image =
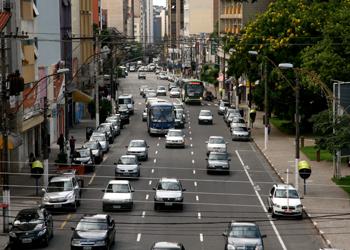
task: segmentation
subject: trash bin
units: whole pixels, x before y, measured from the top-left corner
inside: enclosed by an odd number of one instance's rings
[[[86,127],[86,140],[89,140],[94,130],[94,128],[90,127]]]

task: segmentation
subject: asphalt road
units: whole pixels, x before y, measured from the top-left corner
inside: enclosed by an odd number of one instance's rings
[[[131,123],[123,129],[121,135],[117,137],[103,163],[96,168],[96,173],[86,180],[86,188],[83,193],[83,201],[77,212],[60,215],[54,215],[55,236],[50,243],[49,249],[69,249],[70,244],[71,230],[83,214],[102,213],[101,191],[114,176],[114,168],[113,163],[126,151],[125,147],[131,139],[146,139],[150,146],[148,161],[142,162],[141,178],[131,182],[135,189],[134,198],[134,209],[129,212],[115,212],[111,214],[115,220],[117,227],[116,243],[113,249],[132,250],[142,250],[149,249],[154,241],[175,241],[182,242],[187,250],[211,250],[224,249],[224,238],[222,234],[231,220],[255,221],[259,226],[262,233],[267,235],[264,241],[265,249],[277,250],[284,249],[318,249],[325,246],[322,240],[308,219],[301,220],[287,219],[271,220],[270,216],[266,211],[266,198],[272,184],[279,181],[255,146],[253,142],[232,142],[227,128],[221,117],[217,115],[217,107],[212,103],[206,103],[202,106],[186,106],[187,123],[185,130],[187,143],[185,149],[165,148],[164,137],[151,137],[147,134],[146,123],[142,122],[141,116],[145,101],[139,96],[139,88],[143,83],[150,86],[167,85],[167,81],[156,80],[154,73],[149,73],[146,80],[137,80],[137,73],[130,73],[127,78],[121,80],[120,92],[133,94],[135,101],[135,114],[131,118]],[[183,211],[154,211],[153,207],[154,187],[160,177],[174,177],[179,178],[186,189]],[[231,159],[231,175],[207,175],[206,170],[206,154],[205,141],[212,135],[221,135],[226,138]],[[213,110],[214,116],[214,125],[198,125],[197,118],[199,110],[204,108]]]

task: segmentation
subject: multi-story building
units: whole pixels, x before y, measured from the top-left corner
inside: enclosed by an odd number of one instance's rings
[[[134,0],[134,28],[133,26],[134,31],[134,35],[135,41],[140,42],[142,41],[141,36],[141,0]]]
[[[193,0],[184,0],[184,36],[197,35],[201,33],[209,33],[213,32],[213,16],[214,0],[203,0],[199,1]]]
[[[128,0],[102,0],[102,9],[107,10],[107,27],[110,28],[116,28],[117,30],[125,35],[129,34],[128,33],[127,29],[128,25]]]
[[[172,48],[177,47],[179,47],[179,42],[180,38],[183,34],[184,24],[184,4],[185,0],[168,0],[167,2],[168,18],[168,38],[170,39],[170,43]]]
[[[153,43],[153,0],[145,0],[141,2],[141,39],[144,47],[148,45],[149,44]]]
[[[154,42],[157,44],[159,44],[163,39],[165,32],[165,23],[163,23],[164,18],[165,14],[165,7],[161,6],[154,6],[153,11],[153,32]]]

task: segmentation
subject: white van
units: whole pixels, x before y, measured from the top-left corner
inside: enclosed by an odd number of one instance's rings
[[[129,114],[133,114],[134,112],[134,100],[132,95],[130,94],[123,94],[118,97],[118,104],[126,104],[128,108],[129,112]]]

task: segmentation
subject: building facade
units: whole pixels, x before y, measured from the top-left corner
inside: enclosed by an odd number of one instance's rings
[[[110,28],[115,28],[120,32],[127,36],[128,32],[128,0],[102,0],[102,9],[107,10],[107,27]]]

